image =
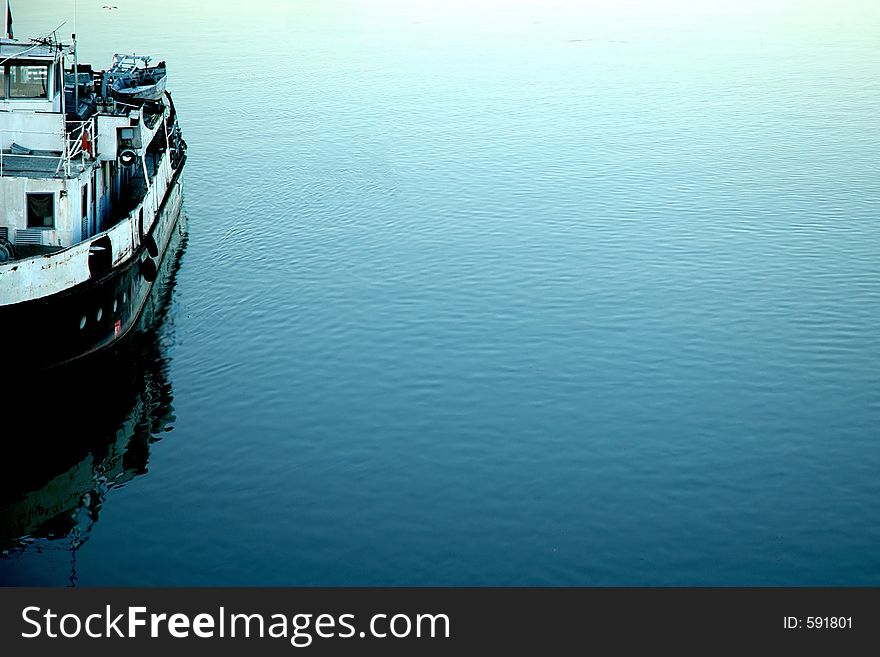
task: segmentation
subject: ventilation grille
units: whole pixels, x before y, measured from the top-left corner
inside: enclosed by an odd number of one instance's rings
[[[44,231],[38,228],[28,228],[30,229],[16,230],[15,244],[41,245]]]
[[[8,228],[6,227],[0,227],[0,241],[8,241]]]

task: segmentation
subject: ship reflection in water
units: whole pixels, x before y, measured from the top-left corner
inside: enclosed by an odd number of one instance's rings
[[[136,330],[114,349],[23,382],[14,390],[2,390],[2,406],[13,411],[3,415],[4,458],[0,459],[0,586],[34,581],[19,570],[20,562],[38,553],[42,558],[60,552],[65,564],[53,564],[66,570],[70,585],[76,585],[76,553],[88,536],[112,490],[147,472],[151,446],[171,429],[173,420],[172,391],[167,375],[168,360],[160,340],[186,241],[186,212],[181,212],[178,224]],[[53,397],[49,406],[41,390],[68,391]]]

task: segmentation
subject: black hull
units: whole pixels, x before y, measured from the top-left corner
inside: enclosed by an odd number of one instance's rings
[[[42,550],[45,540],[74,545],[85,541],[111,490],[146,472],[152,444],[161,438],[173,420],[172,391],[167,375],[168,360],[160,335],[162,324],[168,310],[186,240],[186,216],[182,212],[150,294],[135,328],[111,348],[33,377],[17,379],[19,385],[2,387],[4,408],[15,410],[4,414],[4,456],[0,461],[0,585],[21,582],[14,561],[5,561],[4,551]],[[101,412],[87,412],[80,394],[57,394],[51,404],[51,413],[47,413],[44,396],[34,394],[35,386],[58,391],[88,391],[83,394],[97,395]]]
[[[182,165],[174,174],[150,232],[149,237],[130,259],[114,267],[103,276],[41,299],[0,307],[0,344],[8,348],[7,356],[0,356],[0,368],[6,375],[27,374],[55,367],[103,350],[119,342],[136,326],[148,299],[158,271],[168,251],[168,246],[177,230],[182,201]],[[151,254],[147,245],[156,245]]]

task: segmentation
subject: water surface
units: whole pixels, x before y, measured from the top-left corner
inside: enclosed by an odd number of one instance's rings
[[[880,330],[879,222],[880,6],[873,2],[722,2],[697,10],[683,2],[254,2],[238,4],[158,0],[148,5],[79,3],[80,59],[104,66],[115,51],[149,52],[169,63],[169,82],[189,146],[185,203],[190,235],[168,308],[126,399],[83,404],[66,438],[80,450],[63,462],[24,450],[32,431],[5,437],[15,471],[10,496],[25,495],[89,457],[98,481],[113,449],[138,450],[133,473],[96,496],[67,503],[50,531],[8,537],[0,580],[11,584],[162,585],[880,585]],[[17,35],[38,34],[71,17],[54,2],[14,3]],[[90,415],[101,428],[98,447],[80,442]],[[133,408],[147,435],[126,428]]]

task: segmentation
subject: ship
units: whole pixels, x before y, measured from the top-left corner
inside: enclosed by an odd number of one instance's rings
[[[166,89],[167,69],[164,61],[157,67],[148,67],[149,57],[115,53],[106,71],[78,62],[75,33],[70,43],[62,43],[54,33],[21,41],[12,37],[11,12],[7,11],[6,32],[0,40],[0,353],[3,373],[39,371],[69,363],[114,345],[134,329],[147,301],[181,213],[186,148],[172,96]]]

